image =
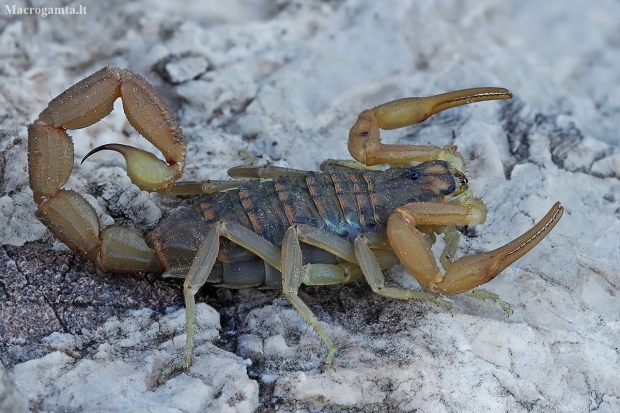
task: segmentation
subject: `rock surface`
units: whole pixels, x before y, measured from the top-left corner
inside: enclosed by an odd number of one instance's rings
[[[620,4],[616,1],[475,1],[419,2],[407,0],[267,1],[190,2],[181,6],[157,0],[85,2],[86,15],[3,14],[0,18],[0,357],[6,371],[0,372],[0,410],[59,411],[223,411],[358,411],[509,412],[620,411],[619,321],[620,255],[620,94]],[[326,158],[347,159],[347,132],[361,110],[400,97],[429,95],[474,86],[504,86],[516,95],[511,101],[470,105],[444,112],[417,126],[382,134],[387,143],[457,145],[467,160],[470,183],[489,208],[488,220],[461,237],[460,255],[496,248],[530,228],[558,200],[567,208],[563,219],[547,239],[485,287],[512,304],[515,313],[508,318],[499,307],[464,296],[453,297],[457,309],[452,315],[423,302],[394,302],[375,296],[362,281],[343,286],[303,289],[301,296],[319,317],[340,349],[333,371],[319,371],[326,352],[320,340],[282,296],[274,292],[211,290],[200,293],[198,338],[193,369],[156,388],[157,372],[177,357],[184,341],[181,284],[151,276],[103,274],[58,242],[34,216],[36,209],[28,183],[26,128],[54,95],[105,65],[125,67],[145,76],[173,107],[189,140],[186,179],[223,179],[227,168],[243,163],[248,152],[256,162],[313,170]],[[120,223],[145,231],[184,200],[168,200],[159,195],[142,193],[130,184],[118,155],[102,152],[80,166],[78,162],[90,149],[108,141],[154,149],[131,129],[119,105],[105,121],[73,133],[77,163],[66,187],[84,194],[96,207],[103,224]],[[389,281],[408,288],[420,288],[408,272],[398,268],[390,272]]]

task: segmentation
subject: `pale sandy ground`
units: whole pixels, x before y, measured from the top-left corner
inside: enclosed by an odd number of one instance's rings
[[[620,412],[619,314],[620,260],[620,141],[620,2],[608,0],[522,1],[325,1],[204,1],[184,4],[153,1],[86,3],[88,14],[56,17],[0,15],[0,349],[5,370],[0,370],[0,411],[191,412],[312,411],[419,412]],[[489,208],[488,221],[462,240],[461,254],[492,249],[524,232],[558,200],[567,207],[563,220],[543,243],[487,286],[514,306],[515,314],[508,318],[496,305],[458,296],[454,315],[427,304],[397,302],[375,297],[364,283],[327,288],[308,288],[302,294],[340,348],[333,371],[319,372],[325,352],[322,343],[279,293],[208,291],[201,295],[196,359],[190,374],[179,375],[160,388],[154,385],[159,370],[177,357],[183,340],[183,311],[179,284],[148,277],[102,274],[58,243],[34,217],[35,207],[27,181],[26,128],[54,95],[104,65],[126,67],[147,77],[173,106],[190,140],[186,176],[190,179],[224,178],[226,168],[242,163],[242,148],[262,162],[313,170],[325,158],[347,158],[346,132],[362,109],[400,97],[431,94],[480,85],[508,87],[516,97],[510,102],[477,104],[446,112],[419,126],[383,134],[388,142],[457,144],[468,161],[468,177]],[[177,203],[137,191],[126,178],[118,155],[102,152],[75,170],[67,186],[89,195],[105,224],[134,222],[139,230],[151,227]],[[98,126],[74,133],[77,161],[90,149],[104,142],[123,142],[152,148],[131,130],[120,108]],[[405,270],[393,270],[390,281],[409,288],[419,288]]]

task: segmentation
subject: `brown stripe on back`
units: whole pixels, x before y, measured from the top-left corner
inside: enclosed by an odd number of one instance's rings
[[[248,218],[247,214],[245,212],[242,204],[240,198],[238,191],[232,190],[226,192],[233,208],[234,216],[237,222],[243,225],[248,228],[252,228],[251,223]]]
[[[325,224],[311,197],[305,181],[305,177],[285,176],[278,176],[273,179],[280,203],[290,223],[298,223],[310,225],[320,229],[325,229]]]
[[[200,206],[208,226],[212,225],[221,220],[226,220],[236,222],[248,228],[252,228],[251,224],[247,216],[244,212],[236,191],[228,191],[211,194],[201,199]],[[229,262],[244,261],[252,258],[255,255],[246,249],[239,246],[224,238],[220,238],[220,249],[218,255],[218,260],[224,262]]]
[[[347,172],[335,170],[328,170],[329,175],[332,180],[334,188],[346,221],[351,227],[356,228],[359,233],[361,229],[358,220],[359,215],[358,212],[358,207],[356,198],[354,194],[354,187],[353,182],[348,178],[349,173]]]
[[[376,226],[376,222],[374,214],[374,207],[368,193],[368,186],[366,180],[357,173],[351,172],[348,175],[353,185],[353,189],[359,212],[359,221],[364,229],[364,231],[375,227]]]
[[[342,213],[341,206],[332,181],[330,177],[324,173],[312,172],[306,173],[306,183],[310,194],[318,211],[330,232],[339,235],[347,235],[347,224],[345,218]]]
[[[259,235],[276,245],[280,246],[285,232],[288,227],[288,225],[278,208],[273,208],[273,197],[275,193],[275,188],[273,182],[264,182],[257,185],[251,185],[243,186],[238,189],[239,196],[243,209],[251,224],[252,229]]]
[[[231,198],[228,192],[218,192],[207,196],[202,199],[200,205],[207,225],[211,225],[221,220],[229,220],[238,222],[250,228],[250,224],[247,218],[240,221],[236,208],[234,196]]]
[[[373,206],[375,223],[376,223],[378,232],[385,232],[379,229],[385,227],[386,224],[389,217],[393,212],[394,208],[386,209],[384,205],[392,205],[391,188],[390,184],[381,179],[376,179],[376,173],[373,180],[367,173],[363,173],[362,176],[366,182],[367,185],[368,197]]]

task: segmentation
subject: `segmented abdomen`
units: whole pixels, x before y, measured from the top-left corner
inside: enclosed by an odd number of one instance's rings
[[[376,216],[368,183],[361,172],[344,170],[330,170],[325,173],[311,172],[297,176],[279,176],[270,181],[249,182],[236,190],[212,194],[202,197],[198,206],[176,210],[153,231],[151,238],[159,255],[167,269],[173,272],[182,272],[188,268],[202,239],[210,226],[221,220],[235,221],[249,228],[280,248],[285,231],[294,223],[302,223],[322,229],[352,241],[360,232],[383,231],[387,217]],[[217,264],[208,281],[232,287],[259,286],[277,289],[281,284],[281,276],[279,272],[245,249],[222,238]],[[325,251],[302,243],[304,262],[321,263],[337,263],[336,257]]]

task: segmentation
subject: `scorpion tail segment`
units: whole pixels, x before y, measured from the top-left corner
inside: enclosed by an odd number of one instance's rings
[[[37,213],[39,218],[52,232],[56,237],[72,249],[92,261],[96,259],[99,249],[100,242],[99,237],[99,220],[96,211],[83,197],[74,191],[60,190],[52,197],[41,204]]]
[[[439,148],[434,146],[410,145],[386,145],[381,143],[379,129],[395,129],[420,123],[432,115],[450,108],[470,103],[488,100],[508,99],[513,96],[507,89],[486,87],[461,90],[428,97],[413,97],[393,101],[362,112],[351,129],[349,135],[348,148],[353,158],[367,166],[382,164],[400,164],[413,161],[420,162],[437,159],[447,160],[457,170],[464,171],[466,165],[461,155],[456,152],[456,147]]]
[[[112,111],[114,102],[118,97],[122,98],[125,113],[132,126],[164,154],[167,161],[173,163],[184,161],[187,141],[169,107],[151,85],[142,77],[126,69],[110,68],[106,67],[80,81],[57,97],[51,100],[48,106],[39,116],[39,120],[48,125],[68,129],[78,129],[92,125],[106,116]]]
[[[36,122],[28,127],[29,165],[29,171],[30,185],[33,191],[35,202],[40,205],[44,199],[54,196],[67,181],[71,173],[73,165],[73,144],[71,139],[63,129],[52,127],[40,121]]]
[[[96,262],[104,269],[120,271],[153,271],[162,269],[154,253],[146,244],[140,235],[128,229],[107,229],[100,234],[100,224],[96,211],[83,197],[75,192],[61,189],[69,178],[73,165],[73,144],[66,130],[83,128],[96,123],[112,111],[115,99],[121,97],[130,122],[137,129],[164,154],[169,166],[158,160],[154,156],[135,149],[125,149],[121,152],[127,157],[132,177],[144,189],[155,190],[169,188],[182,172],[187,143],[169,109],[151,86],[142,78],[126,70],[106,67],[77,83],[52,100],[28,129],[29,145],[29,175],[35,201],[39,206],[38,217],[57,237],[75,251]],[[118,145],[109,145],[108,149],[120,150]]]
[[[39,218],[52,232],[56,237],[76,252],[90,260],[96,262],[99,267],[106,271],[129,272],[163,272],[163,267],[154,250],[148,247],[141,234],[128,228],[120,226],[109,227],[100,232],[100,224],[96,211],[83,197],[74,191],[60,190],[55,196],[42,203],[37,213]]]
[[[47,107],[39,116],[39,120],[48,125],[68,129],[79,129],[92,125],[106,116],[112,111],[114,101],[121,96],[121,87],[120,69],[108,68],[106,67],[89,76],[72,86],[55,98],[51,100]]]
[[[372,111],[376,117],[378,127],[385,130],[400,128],[420,123],[435,114],[450,108],[476,102],[492,100],[508,99],[512,97],[512,93],[508,90],[503,88],[487,87],[460,90],[428,97],[416,97],[400,99],[383,104],[372,109]]]
[[[184,164],[187,141],[173,115],[171,110],[151,85],[143,78],[126,69],[110,68],[106,67],[79,82],[51,101],[31,128],[30,135],[40,139],[45,132],[49,141],[55,143],[68,137],[65,130],[82,128],[92,125],[110,113],[117,98],[121,97],[126,115],[131,125],[158,149],[162,152],[169,166],[165,167],[156,165],[162,161],[154,162],[149,155],[135,155],[141,151],[121,151],[128,159],[128,166],[133,169],[132,181],[145,190],[155,191],[169,188],[182,173]],[[49,171],[38,167],[36,173],[43,174]],[[118,146],[113,148],[109,145],[108,149],[118,150]],[[35,197],[47,195],[35,193]],[[31,157],[31,171],[34,164]],[[50,131],[43,131],[47,127]]]
[[[181,164],[181,170],[185,157],[187,140],[183,133],[170,108],[150,84],[142,77],[128,70],[124,69],[118,72],[122,83],[121,90],[124,111],[131,125],[141,134],[163,153],[166,160],[169,164]]]
[[[133,183],[141,189],[146,191],[153,192],[161,191],[169,189],[180,176],[182,173],[183,163],[176,163],[169,165],[159,159],[152,153],[130,146],[119,144],[107,144],[98,147],[92,150],[83,158],[82,162],[93,154],[102,150],[110,150],[115,151],[123,155],[126,161],[127,167],[127,173]]]
[[[107,271],[120,272],[163,272],[164,268],[156,253],[146,243],[141,234],[136,231],[129,228],[118,225],[114,225],[106,228],[102,231],[101,240],[100,253],[97,258],[97,265]]]

